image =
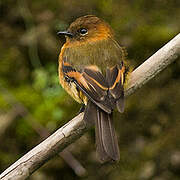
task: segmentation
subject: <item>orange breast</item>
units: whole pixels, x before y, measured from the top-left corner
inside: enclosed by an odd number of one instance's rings
[[[66,44],[62,47],[61,52],[59,56],[59,81],[61,85],[66,91],[69,95],[73,97],[78,103],[84,103],[86,106],[87,102],[87,97],[79,90],[77,90],[76,85],[74,82],[67,82],[65,79],[62,67],[63,67],[63,57],[64,49],[66,48]]]

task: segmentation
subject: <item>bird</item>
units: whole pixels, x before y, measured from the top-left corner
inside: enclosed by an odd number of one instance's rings
[[[95,129],[96,149],[99,159],[102,163],[109,162],[118,162],[120,159],[120,155],[118,141],[113,122],[113,112],[116,108],[120,113],[124,112],[125,101],[124,94],[124,89],[127,79],[129,69],[126,62],[126,53],[123,47],[120,46],[114,37],[114,33],[110,25],[100,18],[99,18],[94,15],[87,15],[78,18],[73,22],[72,22],[67,30],[58,32],[58,36],[65,36],[66,41],[62,47],[59,56],[59,65],[58,69],[59,75],[59,81],[61,85],[67,92],[71,96],[79,103],[81,103],[83,108],[80,110],[84,111],[84,115],[83,120],[88,123],[95,122]]]

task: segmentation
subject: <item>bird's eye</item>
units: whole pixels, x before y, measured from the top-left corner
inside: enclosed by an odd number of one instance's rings
[[[88,30],[87,32],[87,29],[83,28],[80,28],[79,31],[80,34],[83,35],[87,34]]]

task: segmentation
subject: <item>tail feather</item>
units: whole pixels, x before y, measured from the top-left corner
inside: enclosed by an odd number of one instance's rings
[[[103,148],[109,158],[115,161],[119,161],[120,158],[119,153],[119,148],[117,138],[115,132],[115,130],[113,124],[112,113],[110,114],[108,114],[100,109],[99,110],[99,118],[97,118],[97,121],[99,121],[101,125],[100,128],[98,125],[97,128],[99,128],[99,134],[98,134],[102,141]]]
[[[94,103],[89,100],[86,107],[85,108],[83,120],[85,121],[88,126],[89,126],[95,123],[97,118],[97,107]]]
[[[118,143],[113,124],[112,117],[112,113],[110,114],[107,113],[101,109],[96,105],[90,101],[89,101],[85,110],[84,120],[89,124],[95,121],[95,125],[96,141],[96,147],[98,156],[102,162],[113,161],[118,161],[120,157],[119,154],[119,150]]]
[[[96,149],[98,156],[100,160],[100,161],[105,162],[110,161],[111,159],[106,152],[104,146],[103,139],[104,139],[102,135],[102,121],[99,119],[101,119],[99,110],[101,109],[97,108],[97,112],[96,110],[97,115],[95,119],[95,127],[96,143]]]

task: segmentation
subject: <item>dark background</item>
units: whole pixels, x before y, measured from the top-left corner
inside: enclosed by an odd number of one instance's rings
[[[180,0],[153,0],[149,1],[143,0],[55,0],[52,1],[48,0],[0,0],[0,143],[0,172],[1,172],[44,139],[47,135],[47,130],[51,133],[60,127],[77,114],[80,107],[58,84],[58,76],[57,72],[58,62],[58,55],[64,40],[56,36],[56,31],[66,29],[70,23],[78,17],[88,14],[93,14],[102,18],[110,24],[114,30],[118,41],[121,45],[126,47],[128,54],[128,58],[133,68],[138,66],[176,35],[179,33],[180,23]],[[88,179],[139,180],[176,180],[180,179],[180,83],[180,61],[178,59],[161,73],[126,100],[126,109],[124,114],[115,113],[115,122],[121,154],[121,159],[118,164],[108,165],[101,165],[97,160],[95,150],[94,133],[94,129],[91,130],[76,142],[68,147],[68,150],[81,165],[74,165],[78,167],[84,166],[87,176],[81,177],[84,171],[76,172],[68,165],[72,163],[72,157],[66,153],[64,158],[70,158],[66,163],[61,156],[56,156],[33,174],[29,179],[32,180],[42,180],[46,179],[50,180],[63,179],[67,180],[76,179]]]

